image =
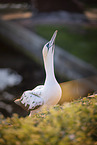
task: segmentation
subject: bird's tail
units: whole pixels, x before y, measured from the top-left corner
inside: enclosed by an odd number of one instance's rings
[[[18,105],[21,106],[20,99],[16,99],[14,102]]]

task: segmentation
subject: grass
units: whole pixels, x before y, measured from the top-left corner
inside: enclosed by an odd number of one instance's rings
[[[57,34],[56,44],[72,54],[87,62],[91,64],[97,68],[97,28],[86,27],[78,26],[64,26],[48,25],[38,25],[35,27],[36,33],[37,33],[43,37],[49,40],[51,40],[50,39],[52,35],[55,30],[58,30],[58,36]]]
[[[51,108],[48,111],[44,109],[42,112],[32,117],[20,118],[15,114],[10,118],[5,119],[3,116],[0,116],[0,144],[3,145],[41,145],[65,145],[97,145],[97,96],[94,97],[96,98],[89,99],[88,97],[75,101],[71,103],[64,104],[63,106],[56,106]]]

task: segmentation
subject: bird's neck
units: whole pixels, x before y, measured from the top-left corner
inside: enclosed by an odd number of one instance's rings
[[[46,74],[46,77],[45,84],[47,84],[51,82],[52,83],[56,81],[55,75],[54,72],[54,66],[53,57],[53,56],[49,58],[51,59],[47,59],[46,62],[44,62]]]

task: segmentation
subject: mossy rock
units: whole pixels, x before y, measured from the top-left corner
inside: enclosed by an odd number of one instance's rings
[[[91,98],[91,99],[87,97],[70,103],[67,103],[62,106],[57,106],[53,107],[48,110],[44,109],[42,112],[31,117],[19,118],[18,115],[14,114],[13,117],[5,119],[1,114],[0,123],[0,144],[3,145],[41,145],[65,145],[97,145],[97,97]]]

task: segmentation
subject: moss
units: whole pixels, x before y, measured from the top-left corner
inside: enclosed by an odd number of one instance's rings
[[[41,113],[37,114],[32,117],[19,118],[18,115],[14,114],[13,117],[5,119],[3,116],[0,116],[0,144],[3,145],[41,145],[39,144],[46,145],[44,144],[51,145],[77,145],[90,145],[97,144],[97,97],[90,99],[88,97],[69,103],[67,103],[62,106],[57,106],[53,107],[48,110],[44,109]]]

